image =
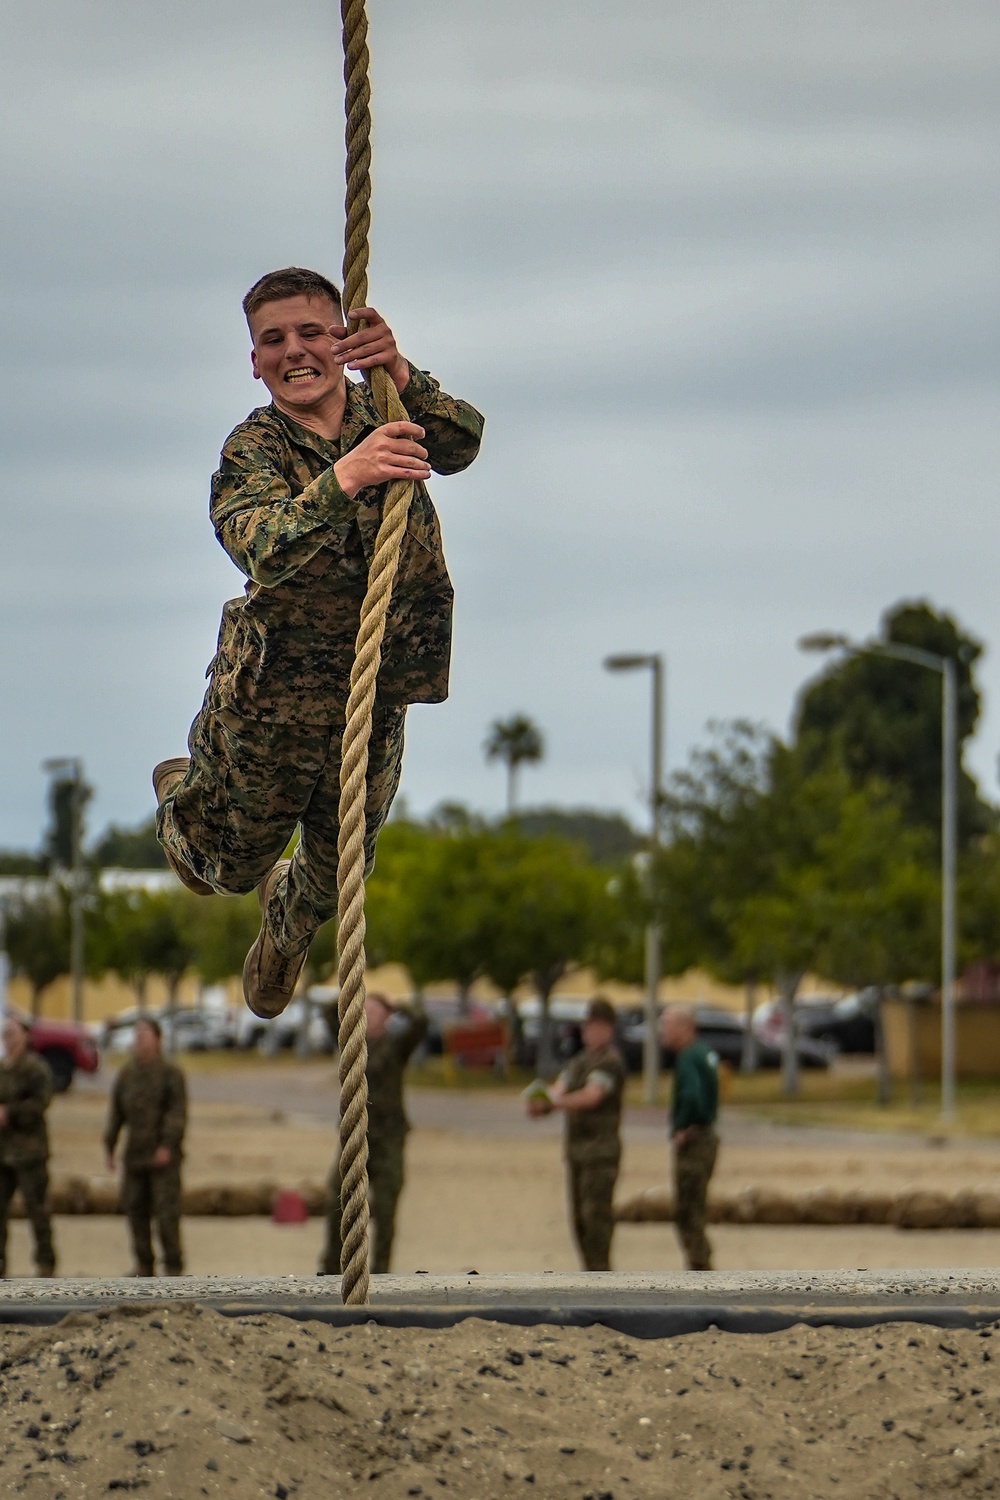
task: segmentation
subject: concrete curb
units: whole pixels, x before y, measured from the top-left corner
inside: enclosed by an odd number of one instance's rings
[[[64,1317],[122,1310],[139,1313],[196,1305],[230,1316],[273,1314],[345,1327],[370,1322],[397,1327],[446,1328],[472,1316],[519,1326],[603,1326],[638,1337],[667,1337],[714,1328],[731,1332],[771,1332],[798,1324],[862,1327],[893,1321],[912,1321],[943,1327],[975,1327],[1000,1321],[1000,1272],[974,1270],[939,1273],[917,1271],[870,1274],[862,1272],[633,1275],[619,1273],[506,1275],[426,1275],[373,1277],[370,1305],[362,1309],[341,1306],[338,1277],[7,1280],[0,1286],[0,1324],[54,1324]]]

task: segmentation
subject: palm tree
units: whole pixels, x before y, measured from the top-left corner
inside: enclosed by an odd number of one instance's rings
[[[516,805],[516,788],[518,768],[523,763],[542,761],[544,753],[544,739],[539,729],[528,717],[518,714],[506,720],[495,720],[490,728],[483,746],[487,761],[502,760],[507,768],[507,815],[513,816]]]

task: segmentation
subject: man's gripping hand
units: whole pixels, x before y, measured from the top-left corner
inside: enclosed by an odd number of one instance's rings
[[[393,421],[380,426],[333,466],[333,472],[344,494],[352,499],[361,489],[395,480],[421,481],[430,477],[427,451],[418,441],[424,437],[424,429],[410,421]]]
[[[401,395],[409,381],[409,364],[398,350],[393,333],[376,309],[368,307],[349,310],[348,317],[353,321],[363,321],[367,325],[353,334],[348,333],[347,327],[334,325],[329,330],[333,343],[336,362],[353,371],[361,372],[377,366],[383,366]]]

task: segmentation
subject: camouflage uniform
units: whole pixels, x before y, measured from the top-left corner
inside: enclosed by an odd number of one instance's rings
[[[41,1275],[51,1275],[55,1267],[50,1215],[47,1204],[49,1146],[45,1114],[53,1093],[52,1075],[43,1059],[26,1050],[15,1062],[0,1062],[0,1102],[8,1111],[8,1124],[0,1130],[0,1275],[6,1275],[6,1248],[8,1212],[15,1190],[19,1188],[34,1235],[36,1268]]]
[[[621,1150],[619,1130],[626,1070],[616,1046],[609,1044],[595,1052],[584,1050],[574,1055],[558,1081],[564,1094],[576,1092],[592,1081],[599,1081],[606,1089],[604,1098],[594,1109],[565,1112],[565,1146],[573,1231],[586,1270],[609,1270],[613,1223],[613,1194],[618,1173]]]
[[[384,1035],[368,1045],[368,1163],[369,1193],[374,1224],[371,1263],[373,1272],[383,1274],[389,1271],[397,1204],[404,1182],[404,1146],[409,1127],[403,1101],[403,1080],[406,1064],[428,1031],[428,1019],[423,1009],[415,1006],[395,1012]],[[320,1274],[339,1274],[341,1250],[341,1185],[338,1160],[334,1162],[329,1178],[326,1241],[320,1267]]]
[[[130,1059],[119,1072],[112,1093],[104,1140],[107,1152],[113,1153],[123,1126],[127,1132],[122,1179],[122,1205],[129,1224],[137,1275],[149,1276],[155,1274],[151,1222],[155,1218],[166,1275],[182,1275],[183,1259],[180,1236],[182,1148],[187,1116],[186,1082],[181,1069],[161,1056],[146,1064]],[[165,1167],[154,1167],[151,1160],[159,1146],[168,1146],[172,1156]]]
[[[267,913],[270,934],[281,953],[300,952],[336,907],[340,745],[360,614],[386,486],[367,487],[350,500],[337,484],[332,465],[380,425],[367,385],[348,382],[342,432],[327,441],[272,406],[258,409],[228,437],[212,484],[211,516],[218,540],[248,580],[244,597],[226,603],[204,704],[189,733],[191,762],[187,775],[158,810],[158,836],[176,859],[220,893],[245,894],[263,881],[299,823],[301,838],[286,879],[278,883]],[[425,486],[415,485],[384,637],[370,752],[366,860],[371,865],[376,838],[399,784],[406,705],[445,700],[448,689],[453,591],[443,556],[439,521]],[[424,428],[429,462],[438,474],[465,469],[478,451],[484,420],[474,408],[443,393],[432,377],[412,366],[403,398],[410,417]]]
[[[686,1140],[674,1146],[675,1225],[684,1251],[688,1270],[711,1270],[711,1245],[706,1233],[708,1188],[718,1152],[718,1138],[714,1128],[718,1104],[717,1058],[702,1043],[693,1042],[678,1053],[675,1060],[670,1119],[671,1135],[680,1130],[688,1131]]]

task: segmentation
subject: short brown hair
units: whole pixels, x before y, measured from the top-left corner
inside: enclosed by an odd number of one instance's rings
[[[248,324],[251,315],[265,302],[281,300],[300,295],[326,297],[340,313],[342,307],[340,291],[336,285],[320,273],[300,267],[287,267],[265,274],[253,285],[244,297],[242,305]]]
[[[613,1006],[605,996],[597,995],[589,1003],[586,1014],[586,1021],[596,1021],[615,1027],[617,1022],[617,1017]]]

